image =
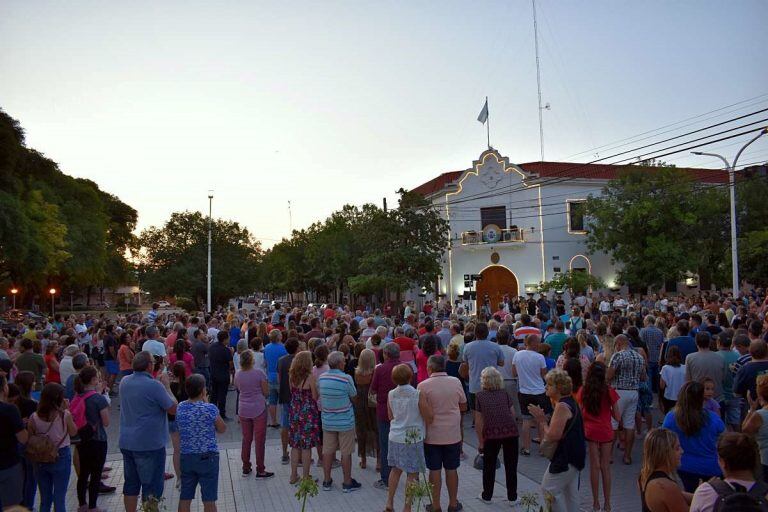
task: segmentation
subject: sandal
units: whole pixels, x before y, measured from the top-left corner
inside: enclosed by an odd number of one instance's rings
[[[527,457],[531,455],[531,453],[529,449],[526,449],[524,448],[520,450],[520,454]]]
[[[295,478],[291,478],[289,479],[289,483],[290,485],[294,485],[298,483],[301,479],[301,477],[297,476]]]

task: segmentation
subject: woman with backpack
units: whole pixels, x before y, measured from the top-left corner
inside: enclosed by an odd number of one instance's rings
[[[729,432],[722,435],[717,444],[718,460],[724,475],[723,479],[713,478],[699,485],[694,493],[689,512],[725,512],[729,511],[758,512],[768,510],[768,501],[765,497],[768,493],[768,485],[757,478],[754,471],[759,463],[759,451],[756,441],[751,437],[742,433]]]
[[[66,512],[66,496],[71,470],[72,460],[70,448],[70,437],[78,432],[64,396],[64,387],[56,383],[48,383],[43,388],[37,410],[30,418],[28,424],[29,437],[26,455],[33,462],[34,471],[41,497],[40,512],[50,512],[52,505],[56,512]]]
[[[107,451],[107,435],[105,429],[109,424],[110,420],[109,411],[109,403],[102,393],[103,385],[99,372],[94,366],[86,366],[75,378],[75,390],[77,394],[70,405],[70,410],[80,438],[80,442],[76,447],[80,462],[80,469],[77,481],[78,512],[101,512],[97,505],[102,473],[105,463]],[[86,489],[88,493],[88,499],[86,503]]]

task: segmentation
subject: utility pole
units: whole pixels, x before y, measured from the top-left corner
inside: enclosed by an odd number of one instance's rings
[[[292,223],[292,217],[291,202],[292,201],[288,200],[288,204],[289,222],[289,229],[292,235],[293,230]]]
[[[212,313],[212,292],[211,288],[212,272],[212,263],[211,259],[212,251],[212,208],[213,190],[209,190],[208,199],[209,197],[208,236],[208,247],[207,270],[207,312]]]
[[[539,43],[538,45],[538,30],[537,21],[535,0],[532,0],[535,47],[536,70],[538,97],[538,110],[540,139],[540,147],[541,161],[544,161],[544,150],[543,127],[543,114],[542,110],[548,107],[542,107],[541,79],[540,72]]]
[[[383,199],[383,210],[386,214],[388,210],[387,204],[387,200],[385,196]]]

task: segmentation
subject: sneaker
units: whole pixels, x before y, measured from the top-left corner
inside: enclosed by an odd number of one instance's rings
[[[287,455],[283,455],[281,458],[281,463],[282,465],[286,465],[290,463],[290,457]]]
[[[489,499],[485,499],[483,496],[483,494],[482,492],[478,495],[477,499],[483,503],[487,504],[491,504],[492,502],[493,501]]]
[[[243,469],[242,474],[242,475],[244,478],[249,476],[252,472],[252,469],[246,469],[248,470]]]
[[[361,488],[361,484],[354,479],[352,479],[350,483],[351,484],[344,484],[342,485],[344,493],[348,493],[359,490]]]
[[[331,491],[333,487],[333,481],[332,479],[328,481],[323,481],[322,486],[323,490],[326,491]]]
[[[275,473],[266,471],[262,473],[258,473],[254,476],[257,478],[261,478],[264,479],[273,477]]]
[[[373,487],[377,489],[386,490],[388,489],[388,484],[382,480],[380,479],[375,482],[374,481]]]
[[[109,494],[115,492],[116,488],[117,487],[107,485],[102,482],[100,484],[98,493],[101,494]]]

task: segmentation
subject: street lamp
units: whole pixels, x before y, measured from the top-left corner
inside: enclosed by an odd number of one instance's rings
[[[754,137],[745,144],[737,153],[731,165],[726,158],[719,154],[697,151],[691,153],[701,156],[710,156],[718,158],[724,163],[729,176],[730,217],[731,239],[732,271],[732,286],[734,299],[738,298],[740,288],[739,281],[736,215],[735,180],[736,165],[740,156],[746,148],[768,132],[768,127],[763,129]]]
[[[16,296],[19,290],[15,287],[13,287],[10,291],[12,295],[13,299],[13,309],[16,309]]]
[[[209,190],[208,199],[209,197],[209,207],[208,230],[208,248],[207,271],[207,311],[212,313],[211,284],[211,256],[212,234],[212,208],[213,190]]]
[[[55,316],[55,295],[57,291],[55,288],[50,288],[49,292],[51,296],[51,300],[52,316]]]

